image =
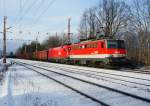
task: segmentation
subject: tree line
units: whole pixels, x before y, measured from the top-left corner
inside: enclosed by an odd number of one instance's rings
[[[78,35],[80,38],[80,40],[97,39],[101,38],[102,37],[108,38],[121,39],[125,40],[126,47],[127,51],[127,58],[137,63],[141,63],[146,65],[150,65],[150,1],[148,0],[99,0],[99,4],[96,5],[85,10],[82,15],[78,30]],[[38,50],[42,50],[57,46],[64,45],[67,41],[67,36],[64,36],[64,34],[61,34],[61,36],[51,36],[41,43],[38,43]],[[24,45],[18,49],[18,52],[22,52],[23,53],[26,49],[26,52],[30,52],[35,51],[36,42],[34,40],[32,43],[28,45]]]
[[[67,42],[67,35],[66,35],[63,33],[62,33],[59,35],[55,34],[57,35],[52,35],[47,38],[42,42],[41,43],[37,41],[32,41],[31,43],[27,44],[24,43],[21,47],[19,47],[16,53],[17,54],[22,54],[26,53],[35,52],[37,47],[38,52],[39,51],[44,50],[48,50],[50,48],[61,46],[66,44]]]

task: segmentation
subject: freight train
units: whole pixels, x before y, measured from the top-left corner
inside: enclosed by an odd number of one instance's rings
[[[48,50],[39,51],[31,53],[19,54],[18,53],[17,58],[27,59],[31,59],[44,61],[48,61],[60,63],[70,64],[74,64],[93,65],[98,65],[102,66],[107,65],[118,65],[126,62],[126,56],[127,50],[126,52],[124,41],[122,40],[104,39],[100,39],[102,40],[98,40],[92,41],[93,40],[84,41],[79,43],[67,45],[64,45],[59,47],[51,48]]]

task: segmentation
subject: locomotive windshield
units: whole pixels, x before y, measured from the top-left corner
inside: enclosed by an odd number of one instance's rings
[[[124,41],[122,40],[107,40],[107,48],[111,48],[124,49],[125,48]]]

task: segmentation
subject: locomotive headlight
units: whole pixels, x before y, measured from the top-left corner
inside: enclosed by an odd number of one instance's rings
[[[119,51],[115,51],[115,54],[119,54],[120,52]]]

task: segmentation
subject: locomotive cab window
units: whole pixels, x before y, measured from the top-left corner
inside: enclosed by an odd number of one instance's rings
[[[125,48],[124,41],[122,40],[107,40],[107,48],[111,48],[124,49]]]

